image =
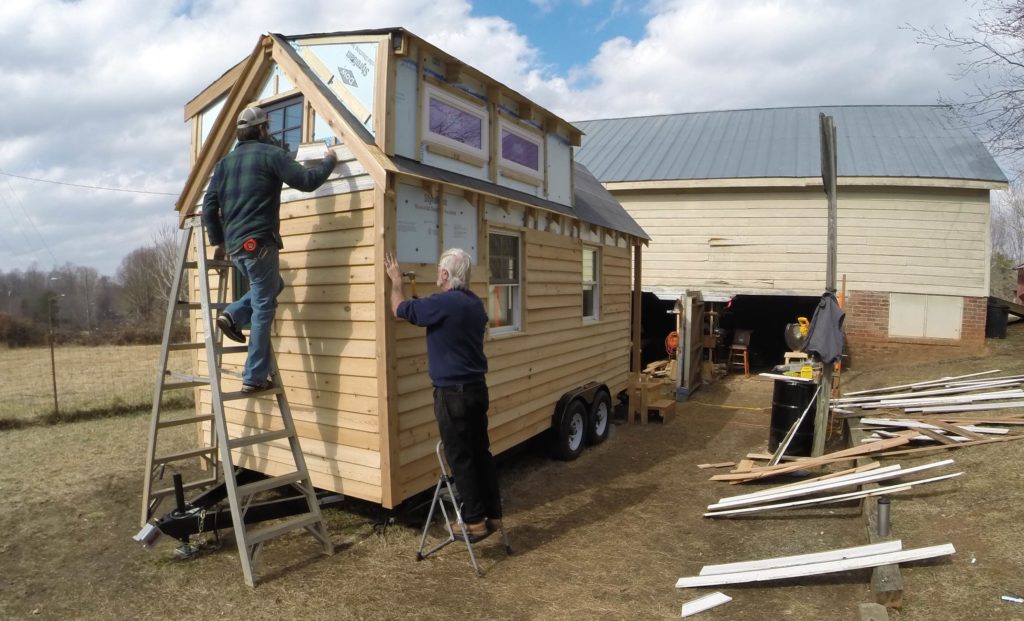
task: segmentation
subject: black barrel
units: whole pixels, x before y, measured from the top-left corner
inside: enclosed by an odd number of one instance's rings
[[[807,456],[811,454],[813,445],[814,423],[816,406],[812,402],[817,386],[815,382],[777,379],[774,384],[772,411],[769,440],[769,451],[774,452],[784,439],[789,430],[809,405],[809,410],[785,452],[786,455]]]
[[[1008,313],[1009,309],[1008,305],[1003,302],[989,298],[987,306],[985,334],[986,338],[991,338],[1006,339],[1007,333]]]

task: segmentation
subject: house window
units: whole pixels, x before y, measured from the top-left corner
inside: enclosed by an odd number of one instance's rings
[[[501,145],[499,162],[502,168],[509,172],[521,174],[539,180],[543,178],[543,149],[541,136],[516,125],[502,120],[500,124]]]
[[[492,233],[489,236],[489,281],[488,304],[489,325],[492,334],[520,330],[521,289],[521,264],[520,237],[514,234]]]
[[[583,302],[582,313],[584,319],[597,319],[599,315],[599,276],[600,254],[598,249],[583,247],[582,275]]]
[[[268,116],[268,130],[269,136],[272,141],[290,152],[294,155],[297,151],[302,140],[303,106],[303,97],[296,97],[265,105],[264,109]]]
[[[428,84],[424,90],[426,101],[423,107],[424,123],[424,141],[449,148],[459,153],[472,156],[483,160],[487,159],[486,111],[483,105],[475,105],[473,102],[445,92]]]

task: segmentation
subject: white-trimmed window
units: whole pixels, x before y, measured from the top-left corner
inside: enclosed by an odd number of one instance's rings
[[[521,237],[513,233],[490,232],[489,237],[489,279],[488,302],[489,327],[492,334],[519,331],[521,324],[522,266],[521,257]]]
[[[488,158],[487,127],[487,112],[483,104],[477,105],[466,99],[446,92],[427,83],[424,90],[424,103],[422,107],[423,142],[435,144],[486,162]]]
[[[544,160],[543,137],[538,133],[532,132],[502,118],[499,122],[500,142],[499,155],[499,166],[504,170],[531,178],[539,181],[543,180]]]
[[[594,320],[599,319],[599,311],[600,289],[599,285],[600,275],[600,252],[598,248],[584,246],[583,250],[582,273],[582,291],[583,295],[582,314],[583,318]]]

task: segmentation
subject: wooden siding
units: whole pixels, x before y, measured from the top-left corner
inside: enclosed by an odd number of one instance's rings
[[[616,197],[653,239],[644,255],[643,290],[676,294],[686,289],[734,293],[819,295],[824,281],[826,242],[826,201],[819,189],[785,190],[763,188],[759,190],[664,192],[616,192]],[[965,296],[988,295],[988,259],[989,195],[987,190],[908,188],[839,188],[838,274],[846,274],[849,289]]]
[[[294,419],[314,485],[375,502],[381,502],[380,422],[376,359],[374,260],[374,190],[305,198],[282,204],[281,232],[285,248],[281,252],[281,274],[287,286],[281,294],[273,327],[273,343]],[[227,403],[226,412],[233,435],[280,427],[280,419],[270,398]],[[292,463],[284,441],[240,450],[238,465],[270,474],[285,473]],[[245,359],[244,353],[225,356],[224,369],[240,373]],[[198,410],[210,412],[209,391],[199,390]],[[239,390],[241,381],[235,376],[224,376],[224,390]],[[199,352],[197,369],[206,369],[205,353]],[[334,187],[349,187],[339,178]],[[202,330],[201,323],[195,320],[194,329]]]
[[[579,239],[535,230],[522,230],[525,242],[524,253],[525,284],[524,314],[525,332],[486,338],[485,350],[489,360],[490,434],[493,452],[499,453],[549,428],[555,404],[564,392],[589,381],[606,382],[614,393],[625,386],[629,363],[630,249],[601,246],[601,313],[599,321],[582,321],[582,245]],[[437,479],[437,464],[434,450],[439,436],[433,413],[432,389],[427,370],[425,330],[399,321],[396,331],[396,355],[399,428],[398,501],[431,486]],[[477,265],[473,275],[473,288],[479,296],[486,292],[486,266]],[[418,284],[418,295],[427,296],[436,289]]]

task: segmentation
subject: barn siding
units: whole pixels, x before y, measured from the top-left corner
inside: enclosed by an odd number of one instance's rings
[[[819,188],[781,190],[765,189],[659,192],[615,192],[616,197],[644,229],[654,233],[650,248],[644,251],[643,290],[676,294],[686,288],[738,293],[819,295],[823,287],[826,246],[826,200]],[[968,296],[987,296],[989,203],[988,190],[908,188],[839,188],[838,273],[846,275],[848,289]]]
[[[584,323],[582,316],[582,241],[553,233],[523,229],[525,284],[524,333],[486,338],[485,348],[489,361],[488,382],[491,400],[490,433],[493,453],[499,453],[549,428],[555,404],[565,391],[590,381],[606,382],[614,393],[625,386],[629,362],[630,249],[601,245],[601,319]],[[437,478],[437,464],[434,450],[439,437],[432,409],[432,390],[427,372],[425,330],[399,321],[396,332],[396,357],[399,428],[398,499],[428,488]],[[473,290],[483,297],[486,287],[486,266],[476,265],[473,275]],[[418,285],[419,295],[425,296],[437,290]]]
[[[376,356],[374,260],[374,190],[302,198],[282,203],[281,232],[285,248],[281,252],[281,274],[287,286],[281,294],[273,327],[273,343],[295,423],[314,486],[375,502],[381,502],[380,429]],[[254,399],[226,404],[226,415],[233,435],[280,428],[280,419],[270,399]],[[240,449],[237,465],[271,474],[288,472],[292,464],[286,441]],[[350,178],[362,170],[340,164],[330,183],[335,189],[366,186],[366,177]],[[240,373],[245,359],[244,353],[225,356],[223,368]],[[239,390],[240,379],[225,375],[223,383],[224,391]],[[210,411],[209,390],[199,390],[200,411]],[[198,355],[198,369],[205,369],[205,353]],[[302,195],[286,190],[282,198],[295,198]],[[196,317],[194,328],[203,329]]]

